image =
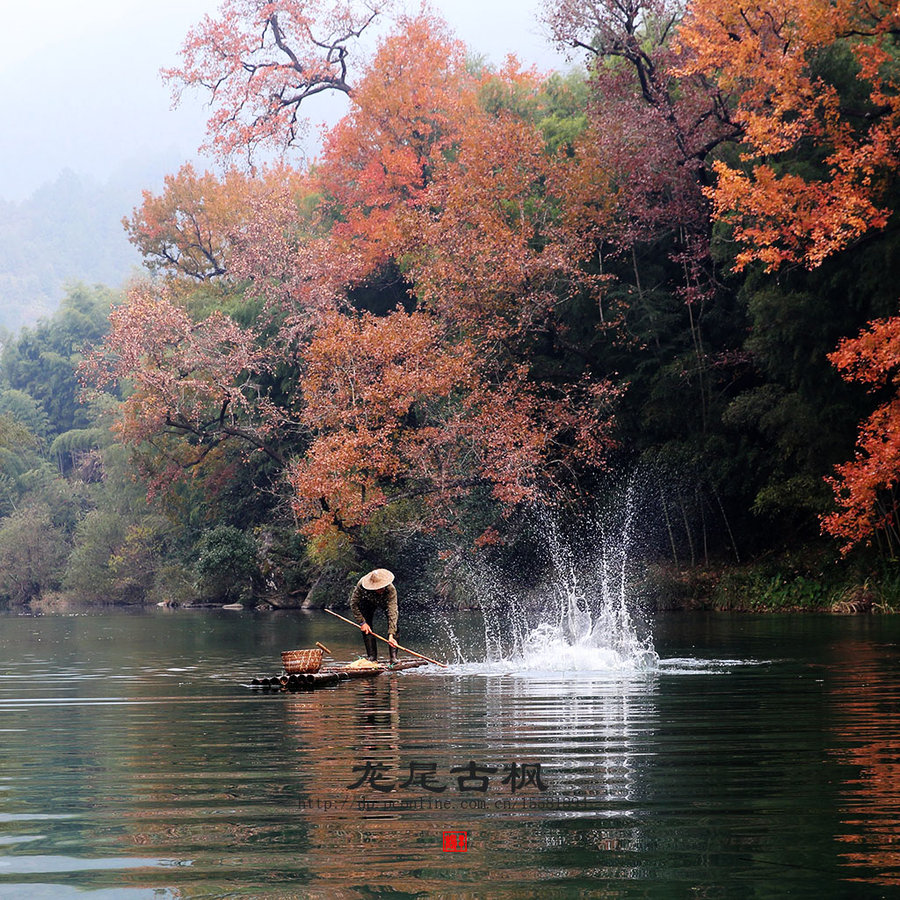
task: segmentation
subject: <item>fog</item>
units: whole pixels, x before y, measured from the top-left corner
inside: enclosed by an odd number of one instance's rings
[[[188,28],[220,5],[212,0],[124,0],[48,0],[30,7],[15,0],[0,1],[0,200],[20,201],[67,169],[100,182],[146,178],[176,170],[182,161],[194,158],[204,138],[205,98],[196,95],[186,96],[175,110],[171,105],[171,91],[158,74],[161,67],[174,64]],[[540,0],[495,0],[491,5],[473,0],[448,0],[432,4],[471,49],[498,64],[511,52],[523,62],[546,70],[568,66],[565,58],[555,51],[539,19]],[[313,111],[313,121],[334,121],[343,109],[338,98],[320,104]],[[314,129],[305,152],[316,153]]]

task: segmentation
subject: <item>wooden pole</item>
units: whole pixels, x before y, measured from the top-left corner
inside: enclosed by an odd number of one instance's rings
[[[433,664],[446,668],[447,664],[442,663],[397,644],[397,649],[401,650],[407,653]],[[360,628],[358,624],[334,612],[326,607],[325,611],[335,617],[355,627]],[[386,643],[391,644],[387,639],[377,634],[373,630],[373,636]]]

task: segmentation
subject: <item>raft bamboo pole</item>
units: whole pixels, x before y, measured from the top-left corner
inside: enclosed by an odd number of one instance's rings
[[[392,666],[365,667],[354,669],[344,666],[327,669],[314,673],[305,673],[258,678],[253,678],[248,685],[254,687],[272,688],[291,691],[308,690],[336,684],[348,680],[369,678],[389,672],[426,665],[426,661],[412,660],[403,660]]]
[[[447,664],[442,663],[397,644],[396,648],[433,664],[446,668]],[[324,611],[361,630],[361,626],[354,622],[334,612],[330,609],[326,608]],[[372,631],[374,637],[390,645],[390,641],[383,637]]]

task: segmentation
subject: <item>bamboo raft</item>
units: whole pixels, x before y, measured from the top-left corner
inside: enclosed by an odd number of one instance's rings
[[[292,691],[306,691],[333,685],[347,680],[372,677],[389,672],[394,672],[427,665],[427,661],[415,659],[403,659],[392,665],[381,665],[370,668],[350,668],[345,665],[328,666],[317,671],[297,674],[283,673],[272,677],[253,678],[248,685],[253,689]]]

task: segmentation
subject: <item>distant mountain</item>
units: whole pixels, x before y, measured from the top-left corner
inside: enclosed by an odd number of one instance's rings
[[[181,162],[168,161],[164,169],[161,162],[124,169],[104,184],[69,170],[63,171],[54,182],[42,186],[26,200],[18,203],[0,200],[0,327],[15,331],[53,313],[64,296],[64,284],[76,281],[118,288],[141,266],[140,256],[128,241],[121,221],[140,203],[142,189],[159,189],[165,171],[175,171]]]

